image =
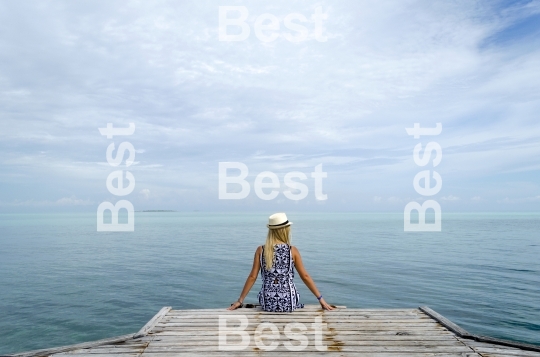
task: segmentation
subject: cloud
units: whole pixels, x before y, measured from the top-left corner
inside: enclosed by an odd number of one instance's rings
[[[498,197],[534,197],[540,193],[537,183],[540,170],[540,122],[536,119],[540,108],[540,42],[536,30],[521,26],[539,13],[539,1],[504,3],[486,1],[417,2],[364,1],[318,2],[328,16],[324,26],[328,42],[307,41],[293,44],[284,39],[284,26],[276,42],[262,44],[253,33],[247,41],[232,43],[218,41],[218,4],[208,1],[188,2],[179,7],[174,1],[160,0],[157,4],[137,1],[97,3],[91,10],[82,2],[56,1],[45,7],[29,3],[5,2],[0,9],[0,30],[3,34],[0,76],[0,192],[7,202],[53,202],[71,192],[98,202],[106,196],[105,179],[114,169],[105,160],[106,148],[112,141],[100,135],[97,129],[112,121],[116,127],[136,123],[135,135],[113,138],[117,145],[126,140],[135,146],[137,163],[129,167],[139,185],[152,188],[152,200],[162,196],[155,186],[166,192],[179,192],[197,201],[205,191],[205,204],[211,207],[216,203],[217,167],[222,160],[246,162],[253,174],[271,169],[280,175],[293,170],[309,173],[320,162],[328,173],[329,205],[338,192],[351,203],[366,192],[386,192],[395,202],[411,194],[411,180],[419,169],[412,159],[412,150],[419,141],[408,136],[404,129],[418,122],[427,127],[442,121],[443,134],[420,141],[434,140],[443,147],[443,160],[437,169],[447,183],[459,188],[443,199],[466,205],[456,197],[470,197],[469,189],[483,198],[521,176],[531,189],[513,188]],[[279,0],[271,3],[248,3],[251,28],[255,17],[268,11],[282,19],[289,13],[313,14],[315,6],[312,2]],[[69,196],[62,204],[74,205]],[[149,193],[140,192],[139,197],[149,198]]]
[[[70,196],[72,197],[67,197],[61,198],[56,201],[56,204],[60,206],[75,206],[84,205],[82,206],[91,205],[95,203],[93,201],[87,200],[78,199],[74,196]]]
[[[456,201],[460,200],[460,198],[452,195],[447,195],[449,196],[445,196],[441,197],[442,200],[447,201]]]
[[[149,198],[150,194],[150,190],[148,189],[143,189],[140,191],[140,195],[141,194],[147,199]]]

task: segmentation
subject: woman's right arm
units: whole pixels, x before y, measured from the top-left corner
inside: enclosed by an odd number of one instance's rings
[[[240,295],[239,299],[228,308],[228,310],[234,310],[242,305],[245,298],[248,294],[257,279],[258,273],[260,269],[260,256],[262,252],[262,246],[259,246],[255,252],[254,259],[251,272],[246,280],[244,287]]]
[[[314,282],[310,275],[308,273],[303,264],[302,259],[299,252],[297,248],[293,246],[292,249],[292,254],[296,269],[300,277],[305,284],[310,290],[317,298],[321,295]],[[319,301],[322,307],[327,310],[333,310],[334,308],[325,301],[323,297]]]

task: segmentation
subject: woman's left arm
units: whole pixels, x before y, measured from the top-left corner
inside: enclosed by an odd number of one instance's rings
[[[255,254],[252,269],[249,275],[246,280],[244,287],[238,301],[237,301],[226,310],[234,310],[242,305],[245,298],[248,294],[257,279],[258,273],[260,269],[260,255],[263,249],[259,246],[256,251]]]

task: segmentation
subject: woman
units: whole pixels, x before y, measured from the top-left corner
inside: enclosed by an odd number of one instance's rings
[[[321,306],[327,310],[333,310],[332,306],[326,303],[312,279],[304,268],[300,254],[296,247],[290,245],[290,224],[285,213],[277,213],[269,216],[268,233],[265,245],[258,247],[255,253],[252,270],[247,279],[239,299],[227,309],[233,310],[243,306],[244,299],[248,294],[257,278],[259,269],[263,280],[262,288],[258,295],[259,302],[263,310],[273,312],[291,312],[298,308],[304,308],[303,304],[299,303],[299,294],[293,281],[295,266],[304,283],[318,299]]]

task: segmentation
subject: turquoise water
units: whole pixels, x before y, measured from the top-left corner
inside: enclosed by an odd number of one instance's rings
[[[249,272],[256,247],[265,241],[267,214],[149,213],[136,212],[135,233],[96,233],[96,214],[0,215],[0,354],[71,344],[135,332],[141,327],[164,305],[178,309],[226,307],[237,298]],[[526,342],[540,344],[540,214],[443,214],[443,233],[419,233],[403,232],[403,214],[287,213],[293,224],[293,244],[299,248],[306,266],[328,302],[358,308],[410,308],[427,305],[473,333]],[[302,303],[313,304],[317,301],[297,277]],[[257,282],[246,301],[254,303],[261,282]]]

